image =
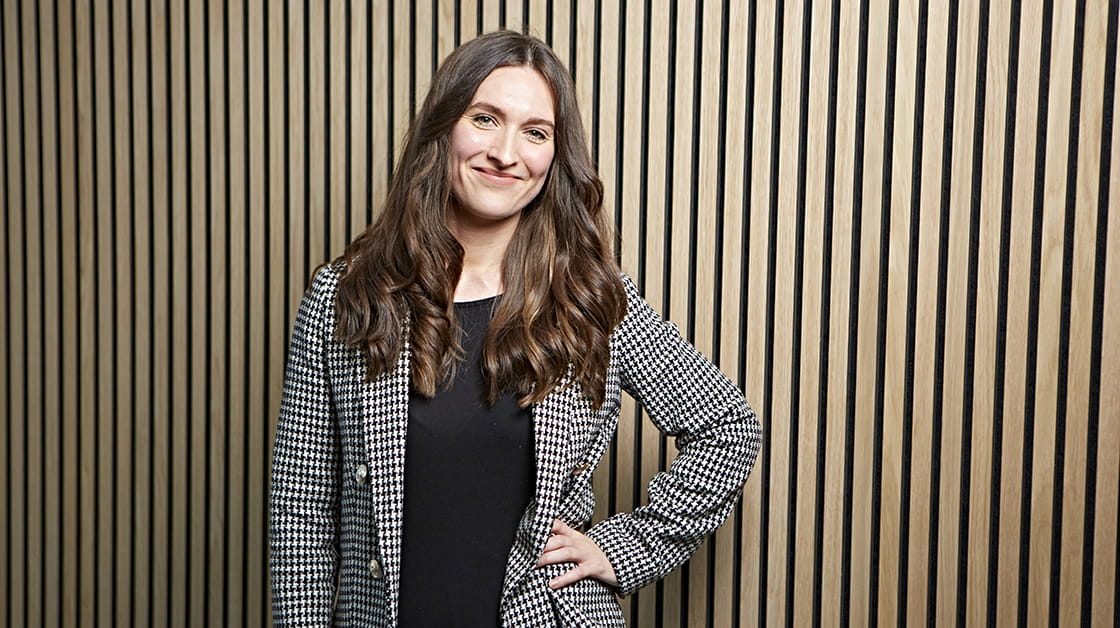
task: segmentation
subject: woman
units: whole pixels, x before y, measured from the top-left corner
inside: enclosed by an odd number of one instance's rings
[[[279,624],[474,626],[622,625],[616,594],[626,595],[677,568],[728,515],[750,470],[760,443],[759,423],[737,389],[646,304],[612,259],[598,178],[589,159],[570,76],[552,52],[538,39],[506,31],[482,36],[458,48],[442,64],[406,139],[383,210],[337,261],[319,271],[301,304],[292,337],[273,461],[271,536],[274,620]],[[588,526],[593,510],[591,476],[617,426],[622,389],[639,399],[659,428],[676,437],[680,452],[670,469],[651,480],[648,506]]]

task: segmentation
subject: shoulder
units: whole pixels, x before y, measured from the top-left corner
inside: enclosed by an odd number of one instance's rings
[[[346,262],[340,259],[332,262],[320,265],[313,273],[309,291],[313,293],[324,292],[337,292],[338,284],[344,274],[347,267]]]
[[[615,330],[615,335],[625,335],[634,333],[635,328],[641,329],[650,325],[660,325],[666,322],[657,311],[652,308],[642,295],[637,283],[626,273],[619,273],[626,300],[626,309],[624,317]]]
[[[322,265],[314,271],[309,285],[306,290],[300,303],[297,318],[297,324],[301,319],[307,327],[329,327],[333,326],[336,299],[339,283],[345,271],[345,266],[343,262],[338,261]]]

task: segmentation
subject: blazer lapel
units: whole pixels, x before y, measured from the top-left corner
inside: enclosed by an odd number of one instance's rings
[[[370,469],[370,480],[374,494],[373,506],[378,546],[376,552],[383,565],[391,608],[395,608],[399,591],[400,555],[404,492],[404,477],[410,377],[410,347],[406,336],[403,349],[393,370],[363,385],[363,418],[366,450]]]
[[[536,461],[536,483],[535,496],[517,533],[514,547],[511,554],[503,587],[502,604],[503,610],[539,557],[549,536],[553,520],[558,515],[564,481],[569,470],[569,432],[572,404],[570,399],[575,389],[567,385],[571,374],[569,368],[569,375],[544,399],[532,407]]]

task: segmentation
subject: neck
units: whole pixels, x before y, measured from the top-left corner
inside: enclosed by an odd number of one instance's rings
[[[480,228],[457,221],[450,229],[464,250],[462,271],[454,295],[454,301],[466,301],[477,300],[494,296],[503,292],[502,271],[506,250],[516,227],[516,223],[486,226],[489,228]]]

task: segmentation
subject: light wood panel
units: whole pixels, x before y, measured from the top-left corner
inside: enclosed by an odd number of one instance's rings
[[[42,3],[7,0],[1,10],[0,196],[3,200],[3,409],[10,418],[0,436],[4,486],[1,589],[6,625],[266,625],[270,623],[267,560],[267,477],[290,324],[313,267],[338,255],[379,209],[407,126],[439,62],[460,42],[497,27],[530,28],[570,64],[609,212],[621,235],[619,258],[652,303],[741,387],[764,421],[765,448],[735,513],[686,567],[621,604],[632,626],[966,623],[1112,625],[1116,620],[1120,453],[1118,259],[1117,180],[1117,3],[981,0],[951,4],[888,0],[759,3],[705,0],[433,2],[262,2]],[[595,479],[598,518],[645,503],[644,481],[671,462],[676,449],[627,401],[616,440]]]

